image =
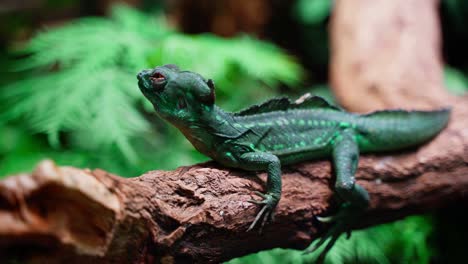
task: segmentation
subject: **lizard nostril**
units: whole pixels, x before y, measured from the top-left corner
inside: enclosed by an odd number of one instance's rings
[[[143,79],[144,77],[149,75],[151,71],[152,70],[144,70],[140,71],[137,75],[138,80],[139,79]]]

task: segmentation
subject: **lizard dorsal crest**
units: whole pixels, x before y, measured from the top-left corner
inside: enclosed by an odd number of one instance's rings
[[[269,100],[263,103],[255,105],[235,113],[236,116],[245,116],[250,115],[270,112],[277,111],[285,111],[291,109],[307,109],[322,108],[331,109],[339,111],[343,111],[341,109],[328,103],[326,100],[321,97],[317,96],[311,96],[310,94],[306,94],[299,99],[297,101],[293,102],[289,99],[285,97],[275,98]]]

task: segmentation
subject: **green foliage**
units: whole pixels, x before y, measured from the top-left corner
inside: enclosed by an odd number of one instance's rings
[[[295,6],[295,12],[296,16],[302,23],[307,24],[317,24],[323,22],[330,13],[332,5],[332,0],[298,0]]]
[[[47,144],[45,137],[36,136],[32,135],[18,125],[8,125],[4,126],[0,125],[0,131],[2,131],[2,136],[0,139],[0,157],[2,157],[0,164],[0,171],[3,175],[21,172],[29,170],[40,160],[48,158],[51,158],[61,164],[75,164],[76,166],[85,167],[93,164],[87,163],[93,158],[87,153],[78,151],[62,150],[62,151],[51,149]]]
[[[132,161],[136,161],[136,154],[130,146],[129,137],[144,132],[149,126],[134,106],[134,101],[140,98],[139,90],[135,88],[134,74],[141,66],[147,64],[146,59],[150,44],[151,37],[156,37],[162,33],[157,31],[151,34],[139,30],[138,23],[145,23],[145,17],[130,9],[120,7],[113,10],[113,20],[98,18],[85,18],[63,27],[48,31],[38,35],[28,43],[21,53],[32,54],[16,62],[14,66],[15,70],[29,70],[27,77],[2,88],[0,97],[5,108],[1,120],[16,120],[23,117],[33,131],[48,133],[50,144],[59,146],[59,131],[70,131],[74,137],[81,138],[82,145],[92,146],[92,150],[106,148],[114,144]]]
[[[322,82],[326,81],[326,72],[328,71],[330,54],[329,47],[329,41],[327,20],[333,7],[333,0],[297,0],[293,6],[291,14],[297,23],[300,34],[294,38],[297,38],[295,45],[301,54],[302,60],[307,68],[311,71],[308,72],[308,79],[313,82]]]
[[[452,26],[454,27],[456,31],[460,31],[460,33],[466,34],[465,26],[466,22],[466,15],[468,12],[468,6],[465,0],[445,0],[443,1],[442,2],[442,7],[446,9],[449,15],[448,18],[449,19],[453,22]]]
[[[47,135],[48,141],[43,143],[39,149],[31,147],[28,151],[33,160],[48,156],[59,156],[68,152],[77,154],[92,165],[118,173],[134,175],[148,169],[167,168],[203,160],[181,136],[156,118],[137,87],[135,75],[141,69],[169,63],[178,64],[182,69],[195,70],[216,81],[220,100],[229,98],[231,109],[272,93],[275,87],[282,83],[289,85],[297,84],[301,77],[301,67],[274,45],[245,36],[229,39],[225,39],[210,35],[186,35],[170,29],[159,15],[157,20],[150,16],[125,6],[115,6],[109,18],[81,18],[61,27],[50,29],[37,35],[15,54],[19,59],[9,66],[21,77],[0,87],[0,124],[22,124],[17,129],[28,135],[35,133]],[[2,159],[13,167],[24,168],[25,152],[15,156],[13,151],[4,154]],[[71,165],[83,165],[80,161]],[[245,89],[235,89],[241,86]]]
[[[328,254],[325,263],[328,264],[347,263],[366,264],[395,264],[399,263],[404,264],[409,263],[422,264],[429,263],[431,255],[431,250],[428,240],[432,230],[432,221],[430,218],[421,216],[413,216],[397,222],[382,225],[359,231],[353,231],[351,238],[348,241],[344,236],[340,237],[333,248]],[[226,262],[228,264],[271,263],[292,264],[313,263],[320,252],[320,247],[318,251],[308,255],[303,255],[302,251],[282,249],[276,249],[253,254]]]
[[[447,66],[444,69],[444,81],[447,88],[450,92],[456,95],[461,95],[465,94],[468,90],[468,78],[460,71],[454,68]]]
[[[215,80],[217,96],[222,99],[229,98],[227,102],[220,101],[224,108],[228,104],[228,108],[233,109],[244,107],[249,101],[244,100],[260,93],[262,98],[274,94],[272,90],[268,93],[267,87],[276,87],[281,83],[293,86],[299,82],[302,74],[301,68],[296,64],[292,62],[291,58],[285,55],[273,44],[259,41],[247,36],[242,36],[231,39],[223,39],[210,34],[192,35],[175,34],[168,37],[156,50],[150,60],[152,65],[161,65],[169,63],[180,65],[185,69],[200,73]],[[262,85],[254,80],[259,80],[267,86],[262,88]],[[242,90],[237,89],[242,86]]]
[[[206,76],[210,76],[214,79],[223,81],[225,85],[220,86],[221,91],[227,92],[230,88],[234,88],[231,84],[230,80],[236,76],[227,76],[231,78],[226,78],[226,74],[236,70],[238,75],[244,78],[258,79],[270,86],[278,85],[278,80],[289,85],[293,85],[298,83],[300,70],[299,66],[290,62],[289,58],[280,52],[278,48],[270,43],[259,41],[247,36],[243,36],[231,39],[223,39],[210,34],[196,35],[195,36],[178,34],[171,36],[160,46],[152,60],[152,64],[163,64],[167,62],[171,62],[178,65],[185,65],[185,68],[199,73]]]

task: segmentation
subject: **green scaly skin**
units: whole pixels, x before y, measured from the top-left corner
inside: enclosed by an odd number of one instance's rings
[[[322,261],[341,233],[349,232],[350,228],[369,204],[369,196],[366,190],[356,183],[354,177],[360,153],[376,152],[397,150],[417,145],[429,140],[446,126],[450,113],[449,108],[429,112],[396,110],[380,111],[364,115],[349,113],[331,105],[321,98],[308,95],[293,103],[285,98],[277,98],[236,113],[225,112],[214,104],[215,94],[213,81],[205,79],[197,73],[181,71],[174,65],[167,65],[140,72],[137,77],[139,87],[144,95],[150,100],[158,114],[178,128],[197,150],[226,166],[251,171],[267,171],[266,194],[258,193],[264,199],[250,201],[262,206],[248,230],[258,225],[262,228],[265,223],[270,220],[281,196],[281,165],[290,164],[318,158],[332,158],[336,174],[335,192],[344,201],[336,216],[318,219],[324,221],[335,220],[335,224],[321,239],[310,252],[330,239],[318,260]]]

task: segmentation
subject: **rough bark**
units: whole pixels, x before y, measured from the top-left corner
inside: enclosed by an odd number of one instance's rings
[[[245,231],[258,211],[258,207],[247,202],[254,191],[263,191],[265,175],[225,169],[214,163],[200,164],[171,171],[153,171],[136,178],[126,179],[98,170],[79,169],[70,167],[57,167],[52,161],[43,161],[33,173],[9,177],[0,182],[0,259],[13,255],[32,262],[84,262],[127,263],[217,262],[264,249],[276,247],[303,248],[315,237],[329,227],[315,221],[313,216],[332,213],[336,207],[332,198],[333,177],[329,161],[314,161],[283,168],[283,196],[276,212],[275,221],[267,226],[262,234]],[[431,142],[418,148],[399,153],[363,156],[360,160],[357,175],[358,182],[370,192],[371,205],[358,227],[373,225],[396,219],[406,215],[434,209],[447,204],[466,200],[468,185],[468,98],[454,99],[446,94],[440,81],[441,70],[438,54],[438,34],[430,43],[412,51],[437,60],[429,63],[425,71],[430,85],[408,66],[413,61],[394,56],[406,71],[396,73],[389,69],[388,59],[375,61],[371,58],[360,61],[366,54],[345,47],[338,43],[349,41],[348,36],[356,36],[355,43],[368,42],[370,47],[379,44],[357,32],[363,30],[376,35],[375,30],[358,26],[346,26],[362,20],[355,18],[338,27],[338,23],[352,12],[352,7],[342,8],[347,1],[337,1],[332,27],[334,59],[332,78],[338,84],[337,95],[346,87],[348,95],[360,94],[356,97],[341,97],[342,102],[352,110],[368,110],[383,106],[408,106],[412,108],[445,105],[453,105],[452,118],[448,127]],[[360,14],[369,17],[367,24],[377,23],[376,18],[388,19],[385,12],[393,13],[401,9],[387,8],[390,2],[405,6],[408,1],[378,1],[380,16],[371,16],[369,12]],[[415,0],[407,7],[418,9],[418,19],[425,15],[436,16],[432,10],[435,1]],[[368,95],[364,85],[359,83],[360,78],[376,80],[380,92]],[[398,50],[392,45],[383,45],[378,51],[383,54],[393,54]],[[355,62],[354,52],[359,52],[359,71],[352,72],[349,67]],[[404,87],[394,80],[400,73],[406,81]],[[412,95],[422,92],[415,87],[427,87],[420,100]],[[425,30],[439,26],[430,18]],[[372,5],[373,1],[355,1],[356,5]],[[402,47],[411,38],[407,37],[401,39]],[[346,28],[346,34],[338,34],[342,27]],[[426,9],[420,9],[423,2],[427,3]],[[414,38],[425,37],[415,33]],[[418,66],[418,60],[414,60],[414,67]],[[366,57],[376,57],[373,52]],[[406,32],[400,30],[392,35]]]
[[[47,260],[80,262],[86,260],[109,262],[169,262],[178,261],[217,262],[260,250],[276,247],[303,248],[322,230],[328,228],[314,220],[314,216],[333,212],[331,167],[329,161],[317,161],[284,168],[283,183],[284,194],[276,212],[275,221],[267,226],[262,234],[245,231],[259,208],[247,202],[255,190],[262,191],[266,175],[224,169],[213,163],[200,164],[171,171],[153,171],[136,178],[127,179],[118,177],[101,170],[78,169],[70,167],[57,167],[50,161],[43,161],[33,173],[10,177],[0,182],[0,240],[1,256],[21,252],[21,257],[39,262]],[[461,100],[454,109],[453,118],[448,128],[434,140],[414,151],[377,156],[370,155],[361,158],[357,175],[358,182],[370,192],[371,206],[359,227],[373,225],[414,213],[422,212],[465,199],[468,188],[468,100]]]

